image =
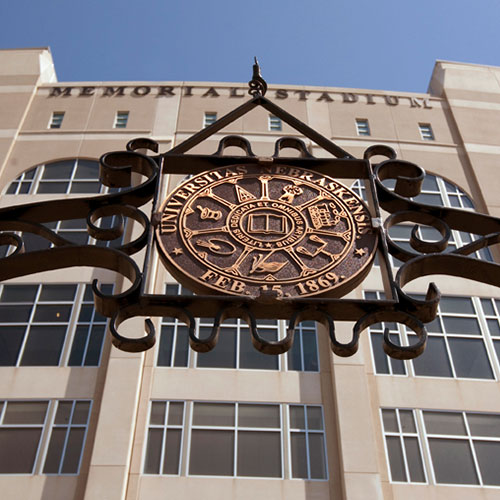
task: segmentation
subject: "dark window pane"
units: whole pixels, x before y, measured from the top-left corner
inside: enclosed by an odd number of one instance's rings
[[[242,328],[240,331],[240,369],[278,370],[279,356],[272,356],[262,353],[255,349],[251,341],[251,336],[250,331],[246,328]],[[265,340],[277,340],[277,335],[276,330],[271,330],[271,331],[260,328],[259,333]]]
[[[174,325],[163,325],[161,329],[160,344],[159,343],[157,366],[171,366],[172,348],[174,334]]]
[[[425,476],[424,474],[422,460],[418,443],[418,439],[415,437],[404,437],[404,441],[407,461],[409,472],[411,482],[425,482]]]
[[[43,285],[40,295],[40,301],[48,301],[52,302],[67,301],[73,301],[76,291],[76,285]]]
[[[47,410],[48,404],[47,402],[20,402],[8,401],[7,406],[4,416],[3,424],[7,425],[10,424],[43,424]]]
[[[403,360],[400,360],[392,358],[388,358],[391,364],[392,372],[395,375],[406,375],[406,370],[405,365]],[[399,334],[390,334],[390,338],[393,343],[397,345],[401,345],[401,340]],[[386,323],[386,326],[390,325]]]
[[[404,466],[403,455],[401,447],[401,443],[399,437],[391,436],[387,436],[386,439],[389,457],[390,466],[391,472],[391,476],[393,481],[400,481],[407,482],[406,474]]]
[[[317,433],[310,433],[309,436],[309,443],[310,465],[310,475],[311,479],[326,479],[326,462],[324,446],[324,441],[323,434]]]
[[[414,370],[416,375],[436,377],[451,377],[453,376],[446,349],[445,340],[441,337],[437,337],[429,336],[428,339],[426,348],[423,354],[412,360]]]
[[[450,317],[444,317],[443,320],[447,333],[461,334],[468,335],[481,335],[481,332],[478,321],[474,318]]]
[[[16,364],[22,342],[24,338],[25,330],[25,326],[2,326],[0,329],[0,366],[13,366]]]
[[[88,419],[90,408],[90,401],[76,401],[72,421],[72,425],[87,425]]]
[[[401,239],[408,240],[410,237],[411,231],[413,226],[396,224],[398,225],[391,226],[389,230],[389,235],[394,239]]]
[[[496,414],[489,414],[467,413],[467,418],[472,436],[483,437],[500,437],[500,415]]]
[[[489,331],[492,336],[500,336],[500,327],[499,323],[497,319],[487,319],[487,323]]]
[[[279,432],[238,431],[238,455],[237,476],[262,477],[281,477],[281,441]]]
[[[481,473],[483,484],[500,486],[500,475],[499,471],[500,457],[500,442],[474,441],[474,445],[478,462],[479,462],[479,468]]]
[[[301,352],[302,354],[301,344],[299,335],[296,332],[294,342],[291,349],[287,353],[288,370],[300,371],[303,369],[302,362],[302,357]]]
[[[33,302],[35,298],[38,288],[38,286],[34,285],[5,285],[2,292],[1,299],[2,302]]]
[[[494,379],[485,347],[482,341],[473,339],[465,339],[454,338],[449,340],[450,349],[456,373],[458,377]]]
[[[442,412],[424,411],[424,419],[427,433],[432,434],[461,435],[466,436],[466,430],[462,415],[461,413],[449,412]]]
[[[165,415],[166,407],[165,402],[152,402],[151,406],[150,423],[152,425],[164,425],[165,421]]]
[[[204,430],[192,429],[189,474],[194,475],[208,475],[233,476],[234,460],[234,431],[218,430]]]
[[[145,461],[144,468],[144,473],[149,474],[159,474],[160,468],[161,451],[163,438],[163,429],[154,428],[148,430],[148,437]]]
[[[298,478],[308,479],[307,462],[307,452],[305,438],[305,433],[301,433],[293,432],[291,435],[291,444],[292,466],[292,477]]]
[[[0,322],[7,323],[25,323],[29,321],[32,307],[31,305],[0,305]]]
[[[175,348],[174,365],[176,367],[188,367],[189,345],[188,327],[179,324],[177,328],[176,344]]]
[[[79,179],[99,179],[99,166],[98,162],[90,160],[85,160],[79,159],[77,163],[77,168],[75,173],[74,178]]]
[[[428,323],[425,325],[428,332],[433,333],[442,333],[442,329],[441,324],[439,318],[435,318],[432,322]]]
[[[278,428],[280,427],[280,412],[279,405],[269,405],[247,404],[240,404],[238,407],[238,426],[243,427]]]
[[[471,299],[466,297],[442,296],[440,301],[439,306],[442,312],[450,313],[469,314],[473,314],[475,313],[473,305]]]
[[[413,414],[412,410],[399,410],[399,414],[401,426],[401,431],[404,433],[416,433],[417,431],[415,425]]]
[[[96,325],[92,327],[92,328],[86,355],[84,364],[87,366],[98,366],[101,354],[102,347],[105,333],[105,325]]]
[[[42,180],[39,184],[37,191],[38,194],[43,194],[62,193],[66,193],[66,191],[68,186],[68,182],[43,182]]]
[[[183,422],[184,404],[183,402],[170,402],[169,406],[168,421],[168,425],[182,425]]]
[[[443,206],[444,204],[442,200],[441,195],[437,194],[421,194],[414,198],[414,199],[420,203],[438,206]]]
[[[181,446],[182,431],[179,429],[168,429],[166,435],[165,452],[163,468],[163,474],[178,474],[179,470]]]
[[[422,185],[422,190],[427,191],[439,191],[439,189],[437,183],[436,177],[430,174],[427,174],[424,179]]]
[[[59,235],[69,241],[78,245],[83,245],[87,244],[89,236],[87,232],[79,231],[67,231],[63,232],[59,232]]]
[[[66,326],[31,326],[28,338],[26,343],[21,362],[21,366],[57,366],[59,362],[60,356],[64,342],[66,333]]]
[[[98,182],[73,182],[70,189],[70,193],[99,193],[102,185]]]
[[[305,418],[304,407],[299,405],[290,405],[290,427],[293,429],[305,429],[306,425],[305,424]]]
[[[306,406],[307,414],[307,419],[308,429],[317,430],[323,430],[323,421],[321,408],[318,406]]]
[[[70,357],[68,362],[68,366],[82,366],[83,356],[86,344],[89,328],[89,326],[77,326],[72,346]]]
[[[207,403],[195,402],[193,405],[193,425],[212,426],[234,426],[235,420],[235,405],[231,403]]]
[[[478,484],[478,479],[475,470],[471,451],[467,441],[458,440],[429,438],[429,444],[435,475],[437,483],[452,484]]]
[[[38,304],[35,311],[34,320],[36,322],[65,322],[69,321],[70,316],[72,308],[72,305],[48,305]]]
[[[316,335],[316,331],[306,330],[302,330],[302,338],[304,354],[304,371],[319,371],[319,366]]]
[[[398,422],[396,415],[396,411],[391,409],[382,409],[382,413],[384,428],[385,432],[399,432]]]
[[[52,433],[43,471],[46,474],[58,474],[67,430],[66,428],[54,428]]]
[[[61,425],[67,425],[70,423],[71,413],[73,405],[72,401],[60,401],[57,406],[57,411],[55,419],[55,423]]]
[[[370,337],[372,345],[372,350],[375,363],[375,370],[377,374],[388,374],[390,373],[389,369],[388,358],[383,350],[383,338],[382,334],[377,334],[371,333]]]
[[[46,165],[42,176],[43,179],[66,179],[70,178],[73,170],[74,164],[74,160],[66,160],[64,161],[56,162]]]
[[[179,295],[179,286],[176,284],[167,284],[166,289],[166,294],[169,295]]]
[[[237,332],[236,328],[230,328],[224,327],[221,328],[218,341],[214,348],[210,351],[205,353],[198,353],[197,358],[197,366],[205,368],[236,368],[236,338]]]
[[[12,428],[10,429],[0,428],[0,472],[5,474],[24,473],[30,473],[32,472],[41,434],[41,429],[27,428]]]
[[[85,434],[85,429],[81,428],[72,428],[70,431],[65,453],[62,469],[62,473],[67,474],[74,474],[78,472],[80,459],[82,452]]]

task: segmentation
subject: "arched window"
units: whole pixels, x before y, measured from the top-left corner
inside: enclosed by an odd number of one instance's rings
[[[411,198],[415,201],[424,204],[469,210],[473,211],[475,208],[471,199],[464,191],[454,184],[438,176],[427,173],[422,186],[421,192],[418,196]],[[389,233],[392,239],[402,247],[411,249],[409,242],[411,232],[413,224],[399,224],[390,228]],[[475,239],[474,235],[463,231],[452,230],[452,234],[448,244],[447,251],[452,251],[459,247],[469,244]],[[430,227],[421,227],[419,230],[421,239],[429,241],[434,241],[439,240],[441,236],[438,231]],[[365,186],[362,181],[356,180],[351,188],[356,193],[364,200],[366,200]],[[491,253],[488,248],[484,248],[474,254],[477,258],[492,261]],[[390,179],[383,182],[389,188],[393,188],[395,184],[395,180]],[[395,267],[399,267],[401,263],[393,258]]]
[[[11,183],[5,191],[5,195],[40,194],[78,194],[82,195],[101,194],[119,191],[117,188],[108,188],[99,181],[99,162],[95,160],[83,159],[68,159],[39,165],[23,173]],[[111,241],[94,241],[88,233],[86,219],[72,219],[45,223],[44,225],[76,244],[83,245],[89,243],[101,246],[119,246],[124,242],[122,238]],[[29,233],[24,233],[24,240],[25,246],[28,251],[45,249],[50,247],[51,243],[43,238]],[[104,217],[99,222],[99,226],[107,228],[112,226],[116,217]],[[8,254],[10,247],[3,247],[0,251],[1,256]]]
[[[108,188],[100,183],[99,178],[99,164],[97,160],[79,159],[65,160],[47,163],[33,168],[23,173],[10,184],[4,194],[95,194],[108,192]]]

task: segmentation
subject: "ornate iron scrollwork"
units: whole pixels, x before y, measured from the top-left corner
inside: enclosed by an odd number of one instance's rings
[[[500,219],[469,211],[425,205],[410,199],[419,194],[426,173],[417,165],[397,159],[394,151],[386,146],[373,146],[367,149],[363,159],[357,159],[265,98],[266,86],[256,62],[250,88],[252,99],[166,153],[158,154],[158,144],[149,139],[137,139],[128,143],[126,151],[107,153],[100,158],[100,178],[104,185],[122,190],[107,195],[38,202],[0,209],[0,244],[14,247],[10,254],[0,260],[0,281],[40,272],[70,267],[87,266],[109,269],[126,277],[132,285],[118,294],[104,294],[95,280],[93,286],[96,307],[101,314],[111,318],[110,329],[114,346],[134,353],[151,348],[155,341],[155,330],[151,319],[146,319],[146,334],[138,338],[126,338],[118,332],[121,322],[133,317],[175,317],[188,326],[190,347],[199,352],[207,352],[216,347],[222,323],[229,318],[240,318],[248,324],[252,342],[257,350],[267,354],[282,354],[292,347],[296,327],[301,321],[312,320],[321,323],[329,334],[332,351],[339,356],[351,356],[357,351],[361,332],[373,324],[386,321],[404,324],[416,333],[417,342],[407,347],[393,344],[387,329],[384,334],[384,351],[396,359],[411,359],[424,351],[427,335],[424,325],[435,318],[440,297],[438,288],[431,282],[425,298],[415,298],[404,292],[403,287],[417,277],[435,274],[450,274],[498,286],[500,282],[500,265],[473,257],[473,252],[500,242]],[[373,230],[378,238],[378,251],[386,280],[386,298],[381,300],[358,300],[339,297],[315,296],[284,296],[271,286],[257,297],[215,294],[170,296],[147,293],[145,286],[155,229],[161,222],[158,199],[160,174],[198,174],[228,167],[235,164],[265,171],[269,166],[302,169],[337,179],[361,179],[366,183]],[[315,158],[301,140],[287,137],[277,140],[273,157],[255,156],[249,143],[244,137],[228,136],[222,139],[214,155],[185,154],[191,148],[257,106],[261,106],[331,153],[333,158]],[[129,219],[142,227],[141,234],[132,241],[113,248],[91,245],[76,245],[46,226],[49,222],[86,218],[89,234],[98,241],[112,240],[122,236],[124,219]],[[285,338],[277,341],[266,340],[259,332],[256,320],[266,318],[289,320]],[[401,247],[389,236],[389,228],[398,223],[412,223],[411,250]],[[465,231],[479,235],[479,239],[453,251],[446,251],[452,230]],[[52,248],[27,252],[23,241],[26,234],[34,234],[48,241]],[[342,344],[336,336],[335,322],[355,321],[351,341]],[[214,317],[213,330],[206,339],[196,336],[195,317]],[[442,237],[439,241],[423,241],[418,234],[418,225],[434,227]],[[394,279],[389,262],[389,254],[404,262]],[[114,215],[117,221],[111,228],[99,228],[98,219]],[[142,271],[130,256],[147,248]],[[228,156],[223,153],[228,145],[242,148],[245,156]],[[287,158],[280,155],[281,150],[291,147],[299,151],[300,157]],[[289,189],[283,196],[289,201],[301,191]],[[137,174],[146,179],[132,187],[132,174]],[[139,209],[150,202],[154,205],[149,216]],[[371,158],[382,155],[387,159],[373,166]],[[395,189],[389,189],[383,181],[395,180]],[[381,209],[390,214],[381,225]],[[225,249],[224,243],[204,242]],[[152,152],[150,157],[138,149]]]

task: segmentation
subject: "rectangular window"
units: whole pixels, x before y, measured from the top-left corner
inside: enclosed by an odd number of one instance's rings
[[[422,139],[431,141],[435,139],[431,125],[427,123],[419,123],[419,128],[421,136]]]
[[[290,405],[254,403],[151,401],[150,417],[143,469],[145,474],[158,474],[179,475],[181,470],[186,470],[188,476],[203,476],[293,478],[327,480],[327,468],[322,407],[314,405]],[[188,439],[187,452],[183,455],[183,441]],[[285,448],[291,451],[289,457],[285,455]],[[287,439],[286,448],[284,441],[285,435]],[[289,412],[284,419],[284,411]]]
[[[369,123],[367,119],[355,119],[357,135],[360,136],[369,136],[371,135],[369,125]]]
[[[61,128],[61,127],[65,113],[66,112],[53,112],[49,124],[49,128],[52,129],[57,129]]]
[[[282,123],[281,119],[273,115],[269,115],[268,120],[268,125],[269,131],[282,131]]]
[[[271,356],[263,354],[256,350],[251,341],[250,331],[246,323],[238,319],[229,319],[222,324],[218,342],[211,352],[193,354],[189,348],[188,326],[175,318],[162,318],[161,331],[158,351],[157,366],[211,368],[272,370],[306,371],[315,372],[319,371],[319,358],[317,340],[316,322],[310,321],[304,321],[296,327],[293,347],[286,354],[279,356]],[[258,333],[267,340],[277,340],[284,337],[286,325],[284,321],[272,320],[257,320]],[[212,332],[213,318],[199,318],[197,322],[197,328],[196,335],[205,338]],[[168,284],[165,291],[169,295],[184,295],[193,293],[177,284]]]
[[[443,296],[438,307],[438,315],[433,322],[426,324],[428,335],[427,347],[423,354],[411,361],[401,361],[387,357],[383,351],[383,332],[385,327],[389,328],[393,342],[403,345],[416,343],[416,336],[413,331],[400,324],[378,324],[370,326],[370,337],[376,374],[405,375],[478,379],[495,379],[494,366],[495,332],[489,334],[488,327],[494,328],[500,318],[496,316],[497,312],[491,299],[480,299],[476,297]],[[366,292],[365,297],[377,296],[378,292]]]
[[[211,125],[217,121],[217,113],[215,112],[205,112],[204,114],[204,118],[203,127],[205,128]]]
[[[0,351],[0,366],[57,366],[66,364],[65,359],[69,358],[67,362],[68,366],[95,366],[99,364],[107,320],[94,310],[91,285],[63,284],[19,285],[2,285],[0,292],[0,343],[3,347]],[[103,285],[103,291],[111,291],[113,285]]]
[[[326,457],[323,412],[321,406],[307,405],[289,405],[289,439],[291,454],[291,469],[290,476],[294,478],[323,480],[327,478],[327,470]]]
[[[129,111],[117,111],[115,118],[114,127],[115,128],[126,128],[129,116]]]
[[[87,431],[91,405],[91,401],[85,400],[68,400],[46,401],[0,401],[0,474],[31,474],[35,473],[52,474],[78,474]],[[41,443],[45,443],[42,450]]]
[[[382,416],[387,455],[392,481],[420,483],[425,482],[425,476],[430,477],[433,484],[454,484],[484,486],[500,486],[500,476],[497,471],[500,458],[500,414],[450,411],[438,411],[395,409],[382,409]],[[429,464],[429,471],[425,471],[425,463]],[[428,459],[424,461],[424,453]]]
[[[389,468],[392,482],[404,482],[427,483],[422,458],[422,448],[419,435],[417,429],[413,410],[399,409],[382,409],[382,419],[385,437],[386,450],[389,461]]]

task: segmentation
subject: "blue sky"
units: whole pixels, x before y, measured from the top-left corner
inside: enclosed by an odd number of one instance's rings
[[[426,92],[435,59],[449,60],[500,66],[500,0],[420,0],[416,2],[380,0],[311,0],[307,1],[263,0],[162,1],[98,0],[5,0],[0,8],[0,48],[51,46],[59,81],[113,81],[126,80],[179,81],[183,80],[245,82],[250,79],[253,56],[258,56],[264,77],[270,84],[317,85]]]

